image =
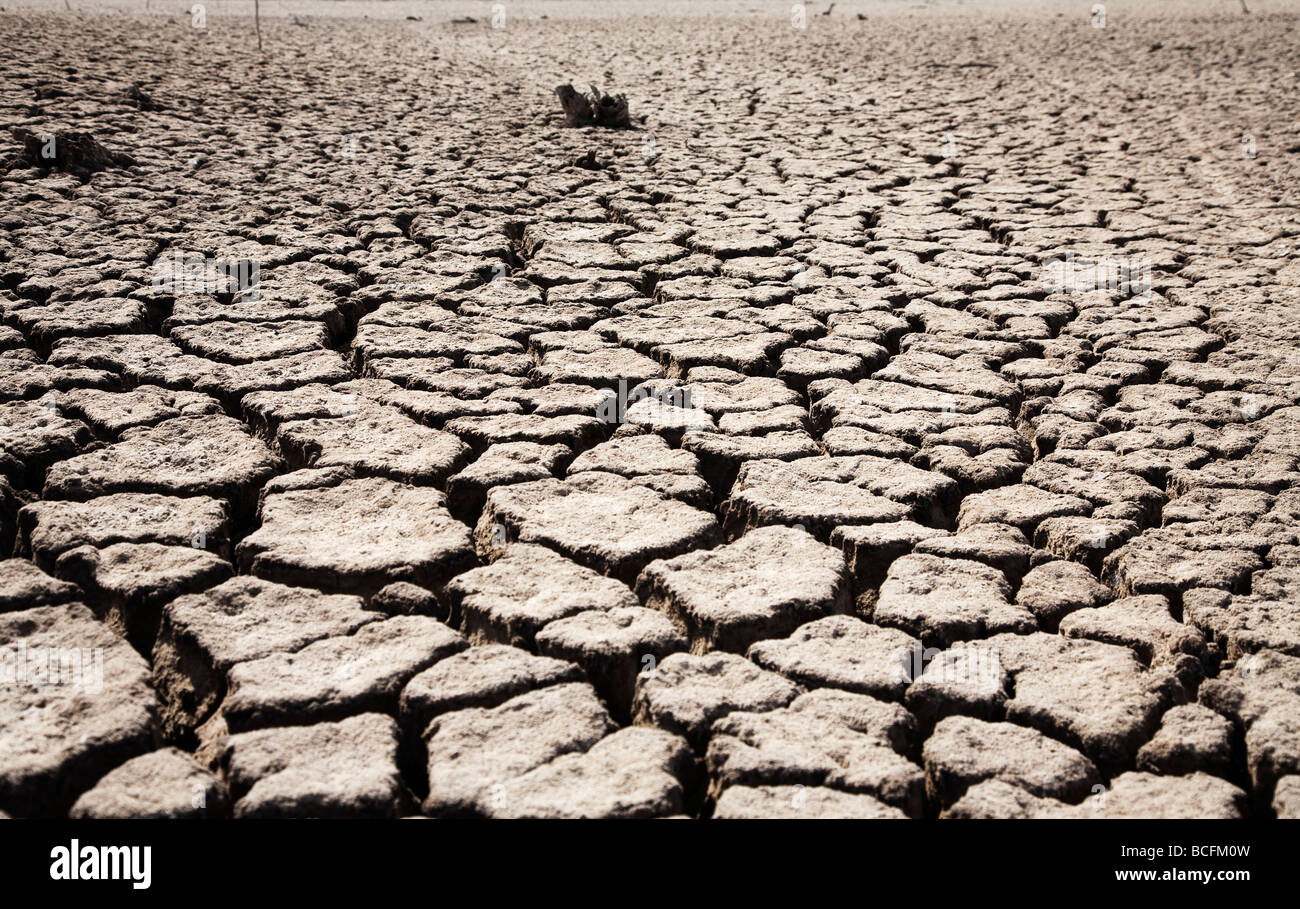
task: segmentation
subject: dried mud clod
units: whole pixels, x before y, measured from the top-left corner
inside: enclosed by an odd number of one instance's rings
[[[592,149],[570,162],[570,166],[588,170],[601,170],[606,166],[606,162],[598,159],[596,150]]]
[[[123,101],[141,111],[154,112],[162,110],[164,106],[149,94],[144,91],[140,83],[133,83],[123,94]]]
[[[582,94],[576,91],[570,83],[558,86],[555,90],[565,114],[566,126],[573,127],[598,126],[619,129],[629,129],[631,125],[626,97],[621,94],[614,96],[603,93],[592,84],[590,93]]]
[[[34,86],[34,94],[36,101],[49,100],[61,97],[67,97],[72,94],[60,85],[47,81],[43,81]]]
[[[13,128],[10,133],[23,144],[22,151],[9,159],[3,170],[24,166],[63,171],[76,175],[84,181],[93,173],[113,167],[129,167],[135,164],[134,158],[124,153],[109,151],[89,133],[66,131],[38,135],[22,128]]]

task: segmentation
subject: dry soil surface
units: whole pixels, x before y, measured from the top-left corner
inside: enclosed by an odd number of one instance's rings
[[[1286,4],[1043,4],[819,4],[583,4],[266,4],[261,40],[232,4],[27,9],[0,14],[0,116],[9,128],[0,178],[0,741],[0,815],[36,816],[961,817],[1297,816],[1300,799],[1300,14]],[[553,89],[567,81],[627,95],[632,129],[565,128]]]

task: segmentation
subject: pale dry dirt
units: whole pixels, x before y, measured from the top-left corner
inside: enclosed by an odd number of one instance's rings
[[[1291,3],[998,3],[707,4],[266,2],[260,51],[247,4],[29,2],[0,13],[0,144],[0,707],[0,816],[281,817],[1296,817],[1300,759],[1300,15]],[[554,88],[565,82],[627,96],[631,129],[566,128]],[[245,288],[167,270],[177,257],[244,266]]]

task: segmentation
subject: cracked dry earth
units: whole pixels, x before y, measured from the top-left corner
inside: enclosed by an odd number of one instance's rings
[[[35,133],[84,132],[133,161],[81,176],[18,164],[0,176],[0,657],[0,810],[11,816],[400,817],[1259,817],[1300,815],[1300,131],[1300,18],[1232,12],[1113,16],[1105,29],[1049,12],[811,16],[803,31],[782,15],[511,19],[503,30],[426,13],[423,21],[267,17],[260,57],[245,19],[17,13],[0,15],[3,120]],[[552,88],[570,80],[628,94],[633,130],[564,129]],[[153,279],[175,253],[259,264],[256,289],[232,293]],[[1066,253],[1079,262],[1140,264],[1151,287],[1054,285],[1043,278]],[[622,381],[628,400],[600,409]]]

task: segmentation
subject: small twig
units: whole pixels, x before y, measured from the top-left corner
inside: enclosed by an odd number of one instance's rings
[[[255,6],[255,26],[257,35],[259,52],[261,52],[263,48],[262,41],[262,36],[260,28],[260,0],[254,0]]]

